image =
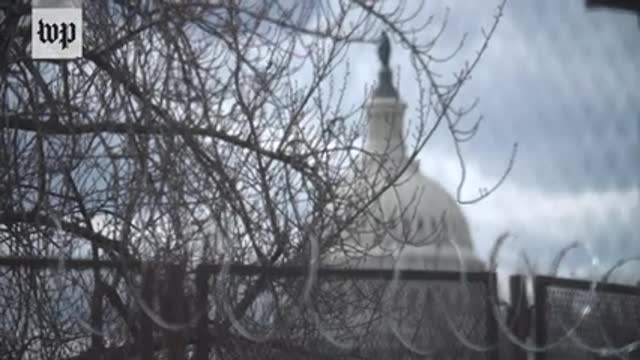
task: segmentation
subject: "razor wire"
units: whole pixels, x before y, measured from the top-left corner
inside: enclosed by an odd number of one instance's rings
[[[603,356],[621,355],[637,349],[639,340],[616,348],[598,348],[589,346],[575,334],[575,330],[591,312],[593,304],[597,298],[596,288],[598,283],[607,281],[610,275],[617,269],[633,261],[638,261],[636,256],[618,262],[611,267],[598,279],[594,276],[590,282],[588,303],[581,308],[579,318],[573,326],[564,326],[565,334],[552,343],[544,346],[531,346],[520,341],[503,321],[500,315],[496,301],[491,297],[495,319],[498,323],[500,331],[506,335],[510,341],[528,351],[537,352],[545,351],[553,348],[567,338],[581,349]],[[205,313],[206,309],[199,309],[189,322],[171,323],[167,321],[149,305],[135,289],[132,280],[125,274],[126,283],[136,302],[150,319],[159,327],[169,330],[183,330],[193,325],[196,320]],[[317,241],[312,240],[308,274],[304,281],[301,305],[310,304],[310,293],[317,280],[319,257]],[[574,242],[562,249],[552,263],[549,273],[555,277],[560,264],[569,251],[582,247],[586,250],[592,259],[592,266],[598,267],[599,261],[587,244]],[[230,319],[233,327],[244,337],[255,342],[267,341],[276,329],[271,329],[267,335],[258,336],[245,329],[233,315],[226,300],[221,308]],[[402,337],[398,328],[394,326],[387,311],[385,313],[385,323],[400,343],[413,353],[425,356],[433,355],[433,351],[423,350]],[[487,351],[493,349],[495,345],[486,346],[474,344],[464,337],[459,330],[454,327],[447,311],[444,311],[447,323],[460,342],[473,351]],[[388,293],[395,294],[399,285],[401,271],[399,265],[403,255],[402,249],[394,265],[391,282],[384,291],[385,297],[389,297]],[[324,338],[337,347],[343,349],[352,349],[358,344],[344,344],[334,339],[328,331],[323,329],[316,313],[312,320]],[[55,256],[58,262],[52,273],[53,279],[59,289],[64,289],[61,277],[65,269],[65,255],[60,253]],[[460,267],[460,282],[465,292],[469,292],[464,261],[459,248],[453,244]],[[96,328],[73,312],[70,317],[91,334],[104,336],[104,331]],[[503,235],[496,242],[491,254],[490,270],[495,273],[497,269],[497,256],[507,237]],[[218,278],[216,293],[223,293],[222,285],[229,269],[230,261],[224,260]],[[61,222],[56,216],[52,216],[57,230],[62,230]],[[437,295],[435,305],[444,309],[443,301]]]
[[[490,295],[494,315],[499,330],[513,343],[528,352],[541,352],[551,350],[563,341],[568,339],[579,349],[602,356],[624,356],[638,348],[638,340],[619,346],[593,347],[577,335],[576,330],[587,316],[591,315],[594,302],[598,299],[597,285],[606,281],[612,272],[633,261],[637,261],[637,256],[617,262],[600,276],[593,276],[589,282],[588,301],[578,310],[579,315],[573,324],[563,324],[564,334],[551,343],[540,346],[527,344],[515,336],[505,322],[498,308],[497,299]],[[135,301],[156,326],[169,330],[183,330],[193,325],[194,319],[204,316],[202,308],[190,321],[179,323],[170,323],[154,310],[140,295],[135,292],[130,281],[127,281],[128,287],[132,292]],[[426,357],[433,356],[434,350],[412,342],[405,338],[392,319],[389,311],[383,311],[384,323],[402,346],[409,352]],[[274,325],[266,334],[255,334],[244,327],[239,320],[234,318],[224,294],[219,309],[230,318],[232,326],[240,335],[254,342],[266,342],[278,330]],[[466,338],[462,331],[455,327],[449,313],[443,310],[446,320],[446,324],[462,345],[475,352],[482,352],[494,349],[495,344],[476,344]],[[310,261],[307,275],[304,279],[299,304],[308,306],[311,301],[311,290],[317,283],[318,262]],[[384,299],[390,299],[397,294],[401,281],[401,260],[404,255],[401,251],[392,270],[392,279],[383,292]],[[317,315],[311,319],[318,328],[320,335],[333,345],[342,350],[352,350],[359,344],[355,343],[343,343],[334,338],[330,330],[324,329]],[[59,289],[63,289],[61,274],[65,271],[66,256],[58,253],[56,266],[52,270],[53,280]],[[558,265],[570,250],[582,247],[589,253],[591,252],[587,244],[573,243],[563,249],[551,266],[550,274],[554,275]],[[223,287],[230,270],[230,262],[225,260],[217,274],[218,284],[213,292],[220,294],[224,292]],[[80,316],[74,313],[69,316],[81,327],[93,335],[105,336],[104,330],[97,329]],[[507,235],[503,235],[496,243],[492,252],[489,268],[494,273],[497,269],[497,258],[500,250],[504,245]],[[466,271],[460,271],[459,284],[465,293],[469,292],[469,283],[466,277]],[[433,304],[437,309],[445,310],[444,300],[437,294]],[[275,311],[280,312],[287,309],[279,309],[277,291],[271,289],[276,301]],[[593,267],[598,265],[597,257],[591,254]],[[462,257],[458,251],[461,270],[465,270]],[[56,228],[61,229],[60,220],[55,220]]]
[[[598,297],[596,289],[599,283],[606,283],[614,271],[632,262],[638,261],[638,257],[630,257],[617,262],[597,277],[598,271],[594,271],[589,283],[588,301],[579,311],[579,318],[570,326],[563,324],[564,334],[551,343],[540,346],[531,346],[522,341],[511,331],[502,318],[496,299],[490,295],[493,313],[499,329],[512,343],[527,351],[534,352],[548,351],[568,339],[579,349],[602,356],[623,356],[639,348],[640,340],[636,340],[620,346],[600,347],[591,346],[576,334],[576,330],[591,313],[594,304]],[[207,313],[208,309],[198,309],[188,322],[172,323],[165,319],[147,303],[135,288],[133,279],[124,271],[125,283],[138,306],[158,327],[168,330],[184,330],[192,326],[202,316]],[[316,237],[312,236],[309,242],[311,250],[307,271],[301,293],[299,304],[303,306],[311,304],[311,294],[313,287],[317,284],[319,265],[319,246]],[[277,330],[274,326],[264,335],[253,334],[236,319],[224,294],[222,296],[220,310],[229,318],[234,329],[242,336],[254,342],[267,342]],[[556,276],[561,263],[569,252],[582,247],[590,257],[592,267],[599,268],[601,262],[587,243],[575,241],[561,249],[551,263],[549,275]],[[383,311],[385,325],[397,339],[408,351],[426,357],[433,356],[434,351],[427,348],[423,349],[404,338],[393,322],[388,311]],[[467,339],[460,330],[455,327],[447,311],[443,311],[450,330],[463,345],[472,351],[481,352],[492,350],[496,345],[476,344]],[[392,280],[384,289],[383,298],[390,299],[397,293],[402,271],[400,266],[404,253],[401,247],[392,270]],[[343,343],[334,338],[329,330],[324,329],[317,313],[312,312],[312,320],[321,336],[334,346],[343,350],[353,350],[358,343]],[[52,279],[61,292],[64,288],[62,278],[65,268],[66,255],[60,252],[54,256],[58,263],[52,270]],[[464,292],[469,293],[469,283],[467,279],[464,259],[458,246],[452,242],[460,269],[460,277],[459,282]],[[69,317],[90,334],[105,337],[104,329],[98,329],[73,311]],[[489,268],[490,272],[497,273],[497,257],[509,235],[505,233],[496,241],[491,253]],[[225,258],[217,277],[216,293],[221,294],[225,292],[223,288],[231,263]],[[49,212],[57,231],[63,231],[60,218]],[[436,295],[435,306],[440,309],[446,309],[440,296]],[[278,293],[269,286],[274,297],[277,303]],[[124,258],[118,257],[115,261],[121,261],[122,268],[125,268]],[[529,277],[536,275],[528,269]],[[275,305],[276,313],[282,311]],[[229,244],[228,238],[224,243]],[[521,253],[522,258],[527,255]]]

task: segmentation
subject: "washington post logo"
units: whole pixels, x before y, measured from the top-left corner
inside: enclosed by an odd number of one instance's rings
[[[82,57],[82,10],[79,8],[32,8],[32,58],[37,59],[72,59]]]

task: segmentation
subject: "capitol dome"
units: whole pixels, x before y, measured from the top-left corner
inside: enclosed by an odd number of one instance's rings
[[[339,246],[332,247],[323,262],[332,267],[352,269],[390,270],[426,270],[480,272],[485,270],[485,265],[475,254],[468,223],[456,200],[435,180],[422,173],[418,163],[409,158],[404,138],[404,114],[406,107],[392,84],[392,74],[388,66],[390,47],[387,39],[384,35],[379,51],[382,66],[378,85],[366,107],[368,125],[364,148],[354,163],[346,180],[338,190],[340,200],[347,199],[336,212],[350,224],[338,236]],[[474,283],[464,284],[449,277],[390,281],[385,278],[351,277],[325,278],[318,287],[329,296],[331,305],[326,309],[338,309],[341,321],[338,326],[325,328],[327,334],[338,344],[355,339],[357,346],[352,349],[364,358],[381,359],[421,359],[427,357],[442,359],[456,359],[470,350],[456,338],[462,332],[466,338],[481,342],[482,332],[475,331],[475,324],[486,312],[485,288]],[[400,272],[393,271],[393,279],[399,279]]]
[[[392,83],[392,74],[388,64],[390,48],[387,37],[378,50],[382,66],[379,75],[379,83],[366,107],[368,124],[364,150],[354,164],[352,171],[353,181],[347,190],[356,205],[371,202],[369,207],[342,235],[341,251],[333,263],[339,263],[343,260],[361,267],[391,268],[396,263],[403,269],[427,270],[474,271],[484,271],[484,265],[475,254],[468,223],[461,208],[453,197],[435,180],[423,174],[415,161],[410,161],[404,139],[404,113],[407,106],[400,98]],[[374,200],[372,194],[385,191]]]

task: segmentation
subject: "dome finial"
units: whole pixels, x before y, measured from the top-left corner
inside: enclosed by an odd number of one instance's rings
[[[381,41],[378,48],[378,53],[380,61],[382,64],[384,68],[389,68],[389,61],[391,49],[390,42],[386,32],[383,31],[381,37]]]
[[[377,88],[374,92],[374,97],[398,98],[397,92],[392,83],[392,73],[389,67],[389,61],[391,50],[390,40],[385,31],[382,31],[381,40],[378,49],[378,53],[379,59],[382,65],[382,68],[379,73],[379,83]]]

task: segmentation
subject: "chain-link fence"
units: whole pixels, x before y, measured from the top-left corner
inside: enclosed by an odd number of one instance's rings
[[[640,354],[637,349],[627,352],[627,346],[634,343],[640,336],[640,288],[631,286],[602,283],[596,285],[586,281],[545,277],[536,277],[535,282],[535,332],[538,346],[544,347],[553,344],[558,344],[538,358],[553,359],[576,359],[601,358],[612,359],[621,357],[631,359],[639,358]]]
[[[184,266],[133,262],[98,262],[90,260],[69,260],[62,263],[59,259],[1,258],[2,290],[4,350],[8,353],[21,344],[20,334],[12,334],[11,330],[25,322],[53,340],[49,343],[28,344],[23,358],[91,359],[101,355],[105,359],[128,358],[211,359],[417,359],[432,356],[442,359],[527,359],[527,352],[503,338],[503,334],[513,334],[517,341],[535,340],[539,359],[618,358],[635,359],[639,353],[631,346],[638,335],[640,288],[549,277],[536,277],[534,283],[534,303],[527,306],[523,277],[514,277],[511,283],[511,305],[500,302],[496,294],[496,278],[494,273],[466,273],[427,271],[404,271],[333,268],[322,268],[313,273],[303,267],[282,268],[240,265],[200,265],[188,272]],[[32,280],[45,277],[51,287],[46,297],[30,304],[18,290],[20,285],[6,280],[22,277]],[[103,286],[94,287],[87,272],[98,268],[105,278],[127,278],[117,293]],[[95,294],[96,288],[105,291],[106,303],[97,307],[86,294]],[[108,351],[94,352],[90,339],[96,335],[107,344]],[[223,323],[226,330],[213,333],[209,331],[211,322]],[[252,304],[245,301],[246,291],[254,291]],[[258,286],[258,291],[247,288],[247,281]]]
[[[58,341],[28,348],[26,358],[54,357],[68,359],[92,358],[98,354],[91,351],[91,336],[98,335],[111,347],[110,356],[139,356],[143,359],[155,358],[166,351],[170,359],[183,359],[189,352],[197,359],[219,358],[300,359],[358,359],[418,359],[428,354],[444,359],[494,359],[497,351],[497,331],[490,306],[495,303],[495,276],[489,273],[469,273],[461,283],[459,273],[410,271],[394,275],[393,271],[321,268],[313,275],[306,268],[294,267],[284,268],[202,264],[190,273],[180,266],[83,260],[71,260],[61,263],[56,259],[2,258],[0,262],[3,274],[27,274],[30,278],[47,274],[54,281],[48,297],[37,304],[25,305],[18,291],[12,291],[13,283],[3,285],[3,308],[8,309],[2,328],[7,340],[5,352],[21,342],[9,332],[17,325],[10,320],[26,321]],[[80,279],[91,279],[86,272],[98,267],[107,282],[108,274],[127,277],[119,294],[107,294],[107,306],[95,307],[85,295],[96,290],[81,288]],[[239,311],[247,281],[260,285],[260,293],[246,311]],[[127,325],[115,320],[114,313],[127,311],[132,300],[138,304],[136,313],[126,313]],[[208,330],[210,321],[228,322],[226,333],[211,334]],[[311,276],[318,278],[311,289],[307,286]],[[464,344],[458,338],[478,347],[475,351]],[[169,350],[157,351],[164,345]],[[20,318],[19,313],[31,314]]]

